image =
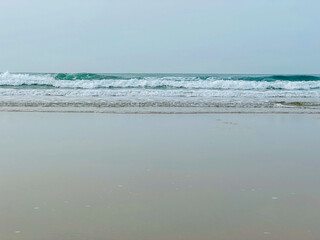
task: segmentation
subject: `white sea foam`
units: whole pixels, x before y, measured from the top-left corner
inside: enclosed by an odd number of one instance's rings
[[[277,76],[271,77],[232,76],[226,75],[198,76],[188,75],[168,76],[164,75],[152,76],[142,74],[138,75],[120,75],[114,76],[91,74],[26,74],[5,72],[0,74],[0,107],[53,107],[84,107],[120,107],[127,106],[141,107],[145,106],[158,107],[230,107],[243,108],[247,107],[264,108],[306,108],[320,110],[320,82],[317,77],[306,76],[306,81],[303,76],[295,76],[293,80],[288,77]],[[276,80],[282,78],[285,80]]]
[[[92,79],[88,80],[56,80],[53,75],[47,74],[40,75],[20,74],[13,74],[7,72],[0,74],[0,86],[29,86],[36,85],[41,86],[41,85],[50,87],[59,88],[84,89],[111,88],[146,88],[151,89],[155,88],[174,89],[209,89],[232,90],[270,90],[274,89],[289,90],[303,90],[320,89],[320,81],[279,81],[281,80],[273,81],[257,81],[235,80],[229,80],[219,79],[216,77],[210,77],[204,80],[194,77],[146,77],[141,79],[137,78],[127,79],[100,79],[96,80]]]

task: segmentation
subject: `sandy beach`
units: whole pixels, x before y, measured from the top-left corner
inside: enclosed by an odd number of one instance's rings
[[[320,240],[320,27],[320,0],[243,1],[127,0],[116,1],[98,0],[28,0],[0,1],[0,240]]]
[[[60,113],[12,113],[0,112],[0,119],[0,199],[0,240],[88,240],[118,240],[174,240],[179,239],[194,240],[249,240],[264,239],[283,240],[320,239],[320,193],[319,184],[320,164],[319,160],[320,118],[317,114],[235,114],[155,115]]]

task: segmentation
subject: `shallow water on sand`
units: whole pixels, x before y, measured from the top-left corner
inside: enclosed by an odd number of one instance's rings
[[[184,115],[131,115],[32,113],[0,113],[0,240],[22,240],[119,239],[124,240],[147,239],[164,240],[187,239],[205,240],[209,239],[240,240],[269,239],[282,240],[320,239],[320,163],[319,159],[320,125],[320,115],[242,114]]]

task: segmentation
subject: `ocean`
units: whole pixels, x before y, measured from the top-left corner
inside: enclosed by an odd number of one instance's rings
[[[320,113],[320,75],[262,75],[228,74],[110,74],[80,73],[18,73],[2,72],[0,76],[0,111],[65,111],[86,112],[155,113],[185,113],[244,112],[273,112]]]

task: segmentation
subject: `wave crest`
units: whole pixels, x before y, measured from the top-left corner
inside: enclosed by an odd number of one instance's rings
[[[231,76],[227,75],[223,76],[219,75],[202,77],[204,76],[162,76],[152,77],[148,76],[128,78],[124,77],[99,74],[86,73],[64,74],[66,73],[50,74],[17,74],[6,72],[0,74],[0,87],[3,88],[56,88],[79,89],[130,89],[134,88],[141,89],[184,89],[229,90],[307,90],[320,89],[320,81],[318,76],[298,75],[289,76],[284,75],[262,76],[255,77],[249,76]]]

